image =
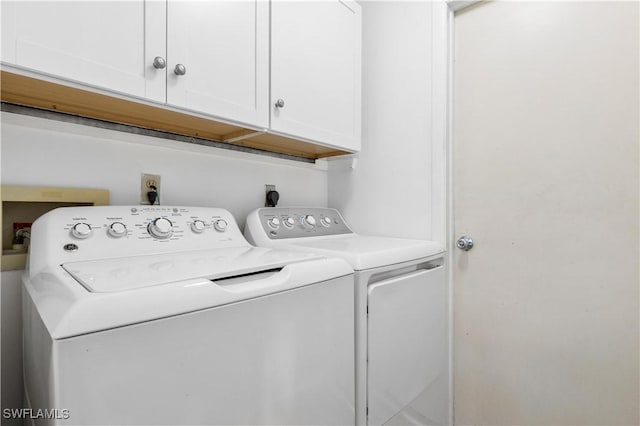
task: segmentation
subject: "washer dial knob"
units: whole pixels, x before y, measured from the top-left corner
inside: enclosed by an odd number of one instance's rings
[[[217,231],[221,232],[225,232],[227,230],[228,224],[225,220],[221,219],[214,221],[214,227]]]
[[[312,215],[307,215],[303,217],[302,216],[301,222],[304,228],[310,230],[315,228],[316,226],[316,220],[314,216]]]
[[[171,237],[173,233],[173,226],[172,222],[168,219],[164,217],[159,217],[150,222],[148,226],[148,231],[154,238],[159,239],[167,239]]]
[[[289,229],[291,229],[293,228],[295,224],[295,220],[291,217],[287,217],[283,222],[284,226]]]
[[[126,225],[121,222],[114,222],[109,226],[108,230],[109,236],[110,234],[112,237],[119,238],[127,235],[127,230]]]
[[[191,228],[193,232],[198,234],[203,233],[205,229],[205,225],[204,221],[200,220],[194,220],[191,224]]]
[[[280,226],[280,221],[277,217],[273,217],[268,220],[268,226],[273,229],[278,229]]]
[[[331,218],[325,216],[321,218],[321,222],[322,226],[326,227],[330,227],[331,225]]]
[[[78,239],[85,239],[89,237],[92,233],[92,229],[90,225],[86,223],[77,223],[72,227],[71,232],[72,236]]]

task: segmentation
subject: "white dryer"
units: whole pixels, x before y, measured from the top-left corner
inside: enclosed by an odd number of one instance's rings
[[[448,295],[444,265],[444,250],[441,244],[427,241],[358,235],[349,228],[340,213],[335,209],[302,207],[298,208],[260,208],[248,215],[244,235],[253,245],[267,247],[284,247],[301,252],[336,256],[347,260],[355,270],[356,358],[356,421],[357,425],[408,424],[451,424],[449,364]]]
[[[37,424],[175,424],[352,424],[354,420],[353,273],[347,262],[306,253],[250,247],[229,212],[223,209],[155,206],[62,207],[46,214],[33,223],[29,267],[24,276],[24,371],[27,399]]]

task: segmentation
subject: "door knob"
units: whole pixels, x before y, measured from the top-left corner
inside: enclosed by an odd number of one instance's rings
[[[466,251],[468,251],[472,249],[474,245],[473,239],[471,237],[464,235],[466,236],[461,236],[456,242],[456,246],[460,249]]]

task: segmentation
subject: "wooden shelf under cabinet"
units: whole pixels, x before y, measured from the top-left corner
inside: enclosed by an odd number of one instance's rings
[[[3,102],[32,107],[117,123],[220,142],[306,158],[315,159],[347,154],[348,152],[270,133],[218,121],[212,118],[206,118],[177,111],[168,107],[139,102],[122,97],[118,97],[18,74],[2,70],[0,77],[0,95]]]
[[[109,191],[102,189],[89,189],[46,187],[14,186],[2,185],[0,189],[0,197],[2,204],[0,211],[0,220],[2,224],[0,236],[2,240],[1,271],[25,269],[26,260],[26,252],[12,252],[13,228],[13,223],[20,222],[27,222],[31,223],[41,215],[55,208],[70,206],[95,205],[109,205]]]

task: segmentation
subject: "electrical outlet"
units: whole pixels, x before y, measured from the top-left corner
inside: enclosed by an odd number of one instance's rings
[[[161,175],[145,174],[141,174],[141,181],[140,204],[151,204],[149,200],[148,194],[152,189],[152,187],[155,187],[157,194],[157,198],[155,202],[156,205],[160,204],[160,199],[161,189],[160,185],[161,181]]]
[[[270,191],[274,191],[276,190],[276,186],[275,185],[265,184],[265,194],[269,192]]]

